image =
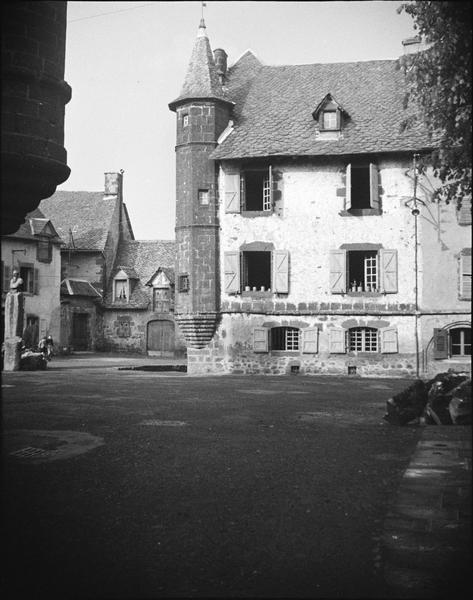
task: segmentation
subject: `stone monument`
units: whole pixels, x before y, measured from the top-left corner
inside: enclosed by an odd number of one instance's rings
[[[18,271],[14,270],[12,278],[10,282],[10,288],[6,296],[5,305],[5,323],[4,346],[4,364],[3,369],[6,371],[16,371],[20,369],[20,360],[22,341],[22,334],[24,318],[24,298],[22,290],[23,281],[19,276]]]

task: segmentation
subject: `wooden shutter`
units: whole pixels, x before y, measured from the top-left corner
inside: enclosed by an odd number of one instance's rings
[[[341,328],[330,328],[329,331],[329,353],[346,353],[346,330]]]
[[[460,296],[462,300],[471,300],[471,290],[472,268],[471,254],[461,254],[460,259]]]
[[[471,198],[462,198],[461,205],[459,210],[457,214],[458,223],[462,225],[471,225],[472,221],[472,205]]]
[[[288,251],[282,250],[277,250],[273,252],[273,269],[272,288],[274,292],[281,293],[289,293],[289,255]]]
[[[397,254],[397,250],[393,250],[381,249],[379,253],[380,271],[380,288],[382,293],[397,293],[398,289],[398,275]]]
[[[350,210],[352,206],[351,201],[351,164],[348,164],[346,168],[346,184],[345,205],[345,210]]]
[[[335,249],[330,251],[330,293],[346,293],[346,250]]]
[[[232,294],[236,293],[240,291],[240,252],[224,252],[224,289],[225,293]]]
[[[302,353],[318,353],[318,328],[308,328],[302,330]]]
[[[384,328],[380,330],[381,353],[398,353],[398,334],[396,328]]]
[[[35,268],[34,267],[33,271],[32,293],[38,295],[39,293],[39,270]]]
[[[254,352],[264,353],[268,351],[268,328],[254,328],[253,333],[253,346]]]
[[[446,330],[435,328],[433,336],[433,359],[444,359],[448,358],[448,331]]]
[[[240,173],[227,173],[225,176],[225,213],[240,213]]]
[[[3,273],[2,286],[3,284],[2,290],[4,293],[8,292],[10,287],[11,272],[11,268],[10,266],[3,263],[3,260],[2,262],[2,275]]]
[[[369,167],[370,185],[370,204],[371,208],[379,210],[380,206],[379,191],[379,174],[377,165],[370,163]]]

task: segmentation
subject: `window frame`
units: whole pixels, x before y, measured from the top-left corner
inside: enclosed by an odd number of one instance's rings
[[[189,292],[190,288],[189,274],[187,273],[183,273],[178,275],[178,292],[181,293],[185,293]]]
[[[274,294],[281,294],[285,295],[289,294],[289,281],[290,273],[289,252],[286,250],[279,250],[249,249],[244,247],[237,251],[225,251],[223,254],[223,265],[224,269],[223,286],[223,293],[231,295],[236,295],[249,296],[257,294],[259,296],[270,296]],[[261,253],[269,253],[269,286],[264,286],[266,290],[261,290],[261,286],[250,286],[247,277],[247,262],[251,255],[256,252]],[[252,287],[258,287],[254,291]]]
[[[301,350],[302,334],[300,328],[289,326],[277,326],[270,329],[270,350],[277,352],[288,352],[300,354]],[[282,347],[274,347],[277,345]]]
[[[380,182],[379,167],[377,163],[370,162],[368,163],[348,163],[345,168],[344,177],[345,187],[339,188],[336,194],[345,198],[344,208],[339,212],[340,216],[378,216],[382,214],[381,199],[380,195],[381,189]],[[368,169],[369,207],[357,207],[353,206],[352,176],[352,170]]]
[[[130,283],[128,278],[120,277],[115,277],[113,281],[113,302],[119,302],[128,303],[130,299]],[[123,286],[124,297],[120,297],[121,292],[120,290],[119,294],[117,289],[119,284],[122,284]]]
[[[321,113],[320,127],[320,131],[338,131],[341,129],[341,125],[340,110],[337,108],[331,109],[322,110]],[[326,115],[334,115],[334,126],[327,126],[325,118]]]
[[[240,188],[239,192],[240,198],[240,211],[243,216],[268,216],[274,213],[273,183],[274,183],[272,166],[270,165],[267,167],[248,167],[240,169]],[[261,196],[259,200],[261,204],[260,208],[254,209],[249,209],[247,201],[248,197],[247,178],[249,173],[254,174],[258,173],[261,174],[261,183],[257,184],[261,187],[258,191]]]
[[[26,263],[20,262],[17,269],[19,272],[19,276],[23,281],[23,293],[31,295],[39,295],[39,270],[35,268],[33,263]],[[25,271],[29,275],[25,276]]]
[[[380,353],[380,349],[379,330],[373,327],[361,326],[355,326],[357,327],[352,327],[347,330],[347,349],[348,353],[378,354]],[[361,345],[359,349],[355,346],[358,344]],[[374,344],[374,349],[369,349],[373,346]]]

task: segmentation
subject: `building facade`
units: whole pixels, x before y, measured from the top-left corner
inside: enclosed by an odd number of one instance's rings
[[[60,295],[59,291],[61,266],[60,251],[61,240],[51,222],[38,208],[27,215],[25,221],[14,234],[3,236],[1,244],[2,261],[2,341],[3,337],[5,297],[9,289],[13,270],[18,271],[23,283],[23,292],[25,300],[25,311],[22,337],[24,345],[30,348],[35,348],[42,337],[50,334],[57,345],[60,334]]]
[[[177,160],[176,209],[177,262],[176,317],[188,343],[188,369],[190,373],[351,374],[382,376],[421,376],[453,368],[468,369],[471,349],[469,301],[471,297],[471,206],[466,198],[462,210],[434,201],[431,192],[437,184],[431,174],[419,178],[413,160],[420,160],[435,145],[420,125],[402,132],[401,123],[408,115],[403,108],[403,75],[394,61],[266,67],[248,51],[228,70],[224,50],[212,52],[202,20],[181,95],[169,105],[177,120]]]

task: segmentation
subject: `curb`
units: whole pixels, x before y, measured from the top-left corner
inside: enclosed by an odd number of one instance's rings
[[[456,598],[471,595],[472,588],[471,569],[471,460],[472,453],[471,426],[426,426],[409,465],[404,474],[396,497],[384,521],[383,547],[385,560],[384,567],[385,580],[395,597],[428,598],[456,594]]]

